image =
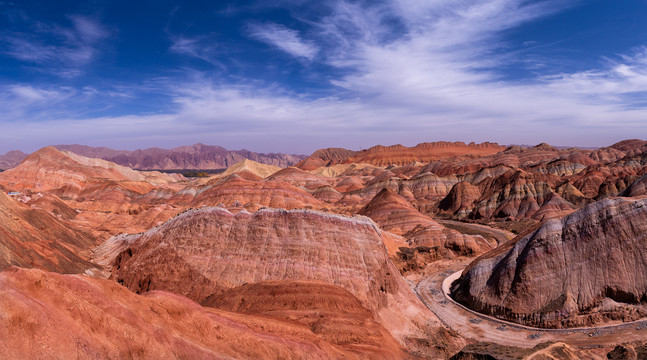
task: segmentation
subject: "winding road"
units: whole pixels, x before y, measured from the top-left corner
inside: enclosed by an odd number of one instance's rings
[[[558,341],[577,346],[590,346],[609,345],[636,340],[644,340],[647,336],[647,319],[630,322],[594,327],[563,329],[545,329],[526,326],[502,320],[476,312],[454,301],[449,295],[452,282],[459,278],[463,270],[473,259],[468,259],[461,262],[447,265],[420,281],[415,288],[415,292],[427,307],[443,322],[445,326],[457,332],[462,336],[476,341],[491,342],[506,346],[529,348],[544,342]],[[502,230],[489,228],[483,225],[469,224],[460,224],[496,237],[499,245],[511,239],[514,235]]]

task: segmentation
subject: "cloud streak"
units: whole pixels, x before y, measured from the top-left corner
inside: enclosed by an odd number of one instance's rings
[[[72,77],[80,74],[83,67],[95,60],[99,52],[97,46],[111,34],[97,21],[90,18],[78,15],[68,16],[71,26],[63,26],[56,24],[48,24],[37,21],[27,20],[32,31],[24,32],[6,31],[0,34],[0,42],[5,44],[4,53],[21,61],[37,65],[41,70],[53,73],[63,77]]]
[[[251,37],[275,47],[297,58],[304,58],[308,60],[313,60],[319,51],[318,47],[312,43],[302,39],[298,32],[281,25],[271,24],[250,24],[249,29]]]

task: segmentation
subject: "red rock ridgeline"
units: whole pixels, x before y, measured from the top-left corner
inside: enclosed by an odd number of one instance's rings
[[[113,277],[132,290],[138,292],[161,289],[175,292],[204,303],[230,289],[244,285],[268,281],[319,281],[341,287],[357,297],[363,306],[373,312],[378,320],[395,338],[404,343],[410,338],[422,336],[447,337],[438,327],[437,319],[420,302],[388,258],[380,230],[370,219],[363,217],[347,217],[304,210],[289,211],[272,209],[261,210],[254,213],[240,212],[235,215],[217,207],[189,211],[146,233],[125,238],[114,238],[102,245],[100,252],[104,254],[119,253],[114,262]],[[421,325],[414,319],[420,315],[429,320],[428,325]],[[450,343],[455,340],[443,338]]]
[[[89,235],[69,228],[58,219],[46,211],[33,209],[29,206],[22,204],[0,192],[0,270],[13,265],[29,268],[33,267],[63,273],[81,273],[95,265],[86,260],[90,250],[95,244],[95,239]]]
[[[461,142],[433,142],[431,143],[422,143],[412,147],[406,147],[401,145],[383,146],[379,145],[359,152],[345,160],[345,163],[366,163],[378,166],[383,166],[394,165],[401,166],[410,164],[416,162],[428,163],[434,161],[465,155],[482,156],[494,154],[504,150],[504,147],[494,143],[468,144]]]
[[[552,327],[586,326],[610,320],[633,320],[647,315],[647,309],[644,304],[647,294],[647,252],[645,246],[647,239],[647,198],[614,198],[599,201],[563,218],[550,220],[528,235],[518,238],[516,242],[483,255],[469,266],[452,292],[455,299],[477,310],[513,321],[535,326]]]
[[[169,205],[159,203],[159,199],[146,203],[151,197],[147,193],[162,193],[166,190],[169,194],[168,201],[183,185],[184,177],[180,175],[172,175],[155,172],[140,172],[104,160],[87,158],[70,152],[62,152],[52,147],[46,147],[30,155],[14,168],[0,173],[0,187],[10,190],[17,190],[28,194],[29,204],[47,210],[55,210],[67,216],[67,225],[91,232],[94,237],[106,239],[111,235],[125,231],[142,231],[177,214],[181,209],[175,210]],[[70,213],[79,210],[78,214]]]
[[[481,156],[495,154],[506,148],[495,143],[467,144],[460,142],[441,142],[422,143],[412,147],[408,147],[401,145],[384,146],[380,145],[364,150],[358,151],[336,148],[320,149],[295,166],[303,170],[314,170],[320,167],[329,166],[342,163],[348,164],[357,163],[364,163],[379,166],[386,166],[393,165],[402,166],[417,162],[427,163],[434,161],[460,156]]]
[[[325,288],[333,294],[331,298],[354,310],[354,317],[344,316],[343,310],[331,319],[324,310],[335,306],[318,306],[323,313],[320,322],[311,327],[298,321],[281,320],[264,314],[258,316],[205,308],[184,297],[159,291],[138,295],[111,281],[83,276],[65,275],[13,267],[0,273],[0,306],[3,316],[3,324],[0,328],[0,353],[4,359],[74,358],[111,359],[122,357],[168,359],[178,358],[195,359],[234,358],[259,359],[328,359],[332,358],[363,359],[393,359],[406,358],[394,339],[380,326],[366,316],[371,313],[361,307],[352,296],[338,288]],[[361,335],[369,342],[363,346],[339,337]],[[337,334],[325,328],[332,321],[340,321],[344,330]],[[353,323],[363,321],[364,328]]]

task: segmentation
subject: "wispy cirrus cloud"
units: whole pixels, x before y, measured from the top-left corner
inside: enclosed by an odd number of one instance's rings
[[[226,71],[227,69],[223,62],[219,60],[223,53],[218,45],[214,40],[207,36],[197,37],[171,36],[171,40],[172,44],[169,49],[172,52],[202,60],[223,70]]]
[[[319,49],[316,45],[309,41],[304,40],[297,31],[278,24],[269,23],[267,24],[250,24],[249,27],[250,36],[255,39],[264,42],[277,48],[297,58],[304,58],[308,60],[313,60],[319,51]]]
[[[67,26],[56,24],[49,24],[37,21],[33,21],[28,18],[23,19],[28,23],[29,32],[7,31],[0,33],[0,42],[4,44],[4,53],[24,62],[38,66],[43,71],[50,72],[65,77],[72,77],[81,73],[84,67],[96,59],[99,53],[98,47],[102,41],[110,36],[110,32],[99,22],[91,18],[79,15],[71,15]]]

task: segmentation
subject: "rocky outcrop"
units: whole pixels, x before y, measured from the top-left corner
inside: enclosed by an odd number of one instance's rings
[[[387,293],[401,291],[396,274],[391,269],[382,247],[379,229],[367,218],[352,218],[307,211],[261,210],[254,213],[242,212],[235,215],[221,208],[205,208],[198,210],[191,210],[142,235],[116,259],[114,277],[136,292],[161,289],[177,292],[199,301],[230,288],[240,286],[245,283],[274,280],[318,280],[334,284],[349,290],[371,309],[376,309],[385,304]],[[364,258],[363,263],[356,263],[356,258]],[[178,266],[168,266],[170,261]],[[186,279],[196,279],[190,283]],[[309,253],[318,255],[312,258]]]
[[[440,202],[438,206],[440,210],[451,214],[459,219],[464,219],[471,213],[475,201],[481,197],[481,191],[479,187],[467,182],[463,181],[454,185],[444,199]]]
[[[573,210],[576,206],[563,199],[557,199],[558,195],[553,191],[559,181],[558,176],[530,173],[520,170],[511,170],[501,176],[482,183],[483,189],[482,196],[475,202],[469,217],[473,219],[500,219],[517,220],[525,218],[533,218],[541,210],[541,217],[545,216],[547,211],[554,210],[558,212]],[[458,207],[450,203],[452,198],[445,198],[448,207]],[[550,199],[554,202],[549,203]]]
[[[141,150],[129,151],[104,148],[98,148],[80,145],[55,145],[57,149],[69,151],[88,157],[99,158],[135,169],[144,170],[192,170],[223,169],[228,168],[243,160],[248,159],[263,164],[277,166],[282,168],[293,165],[302,160],[306,156],[277,153],[264,154],[243,150],[231,151],[219,146],[213,146],[201,144],[195,144],[191,146],[184,146],[171,149],[152,148]]]
[[[647,314],[647,276],[647,256],[645,250],[647,235],[647,198],[614,198],[599,201],[563,218],[549,220],[536,230],[503,247],[484,255],[469,266],[453,289],[452,296],[458,301],[474,309],[502,318],[529,325],[547,327],[565,327],[597,324],[609,320],[634,320]]]

